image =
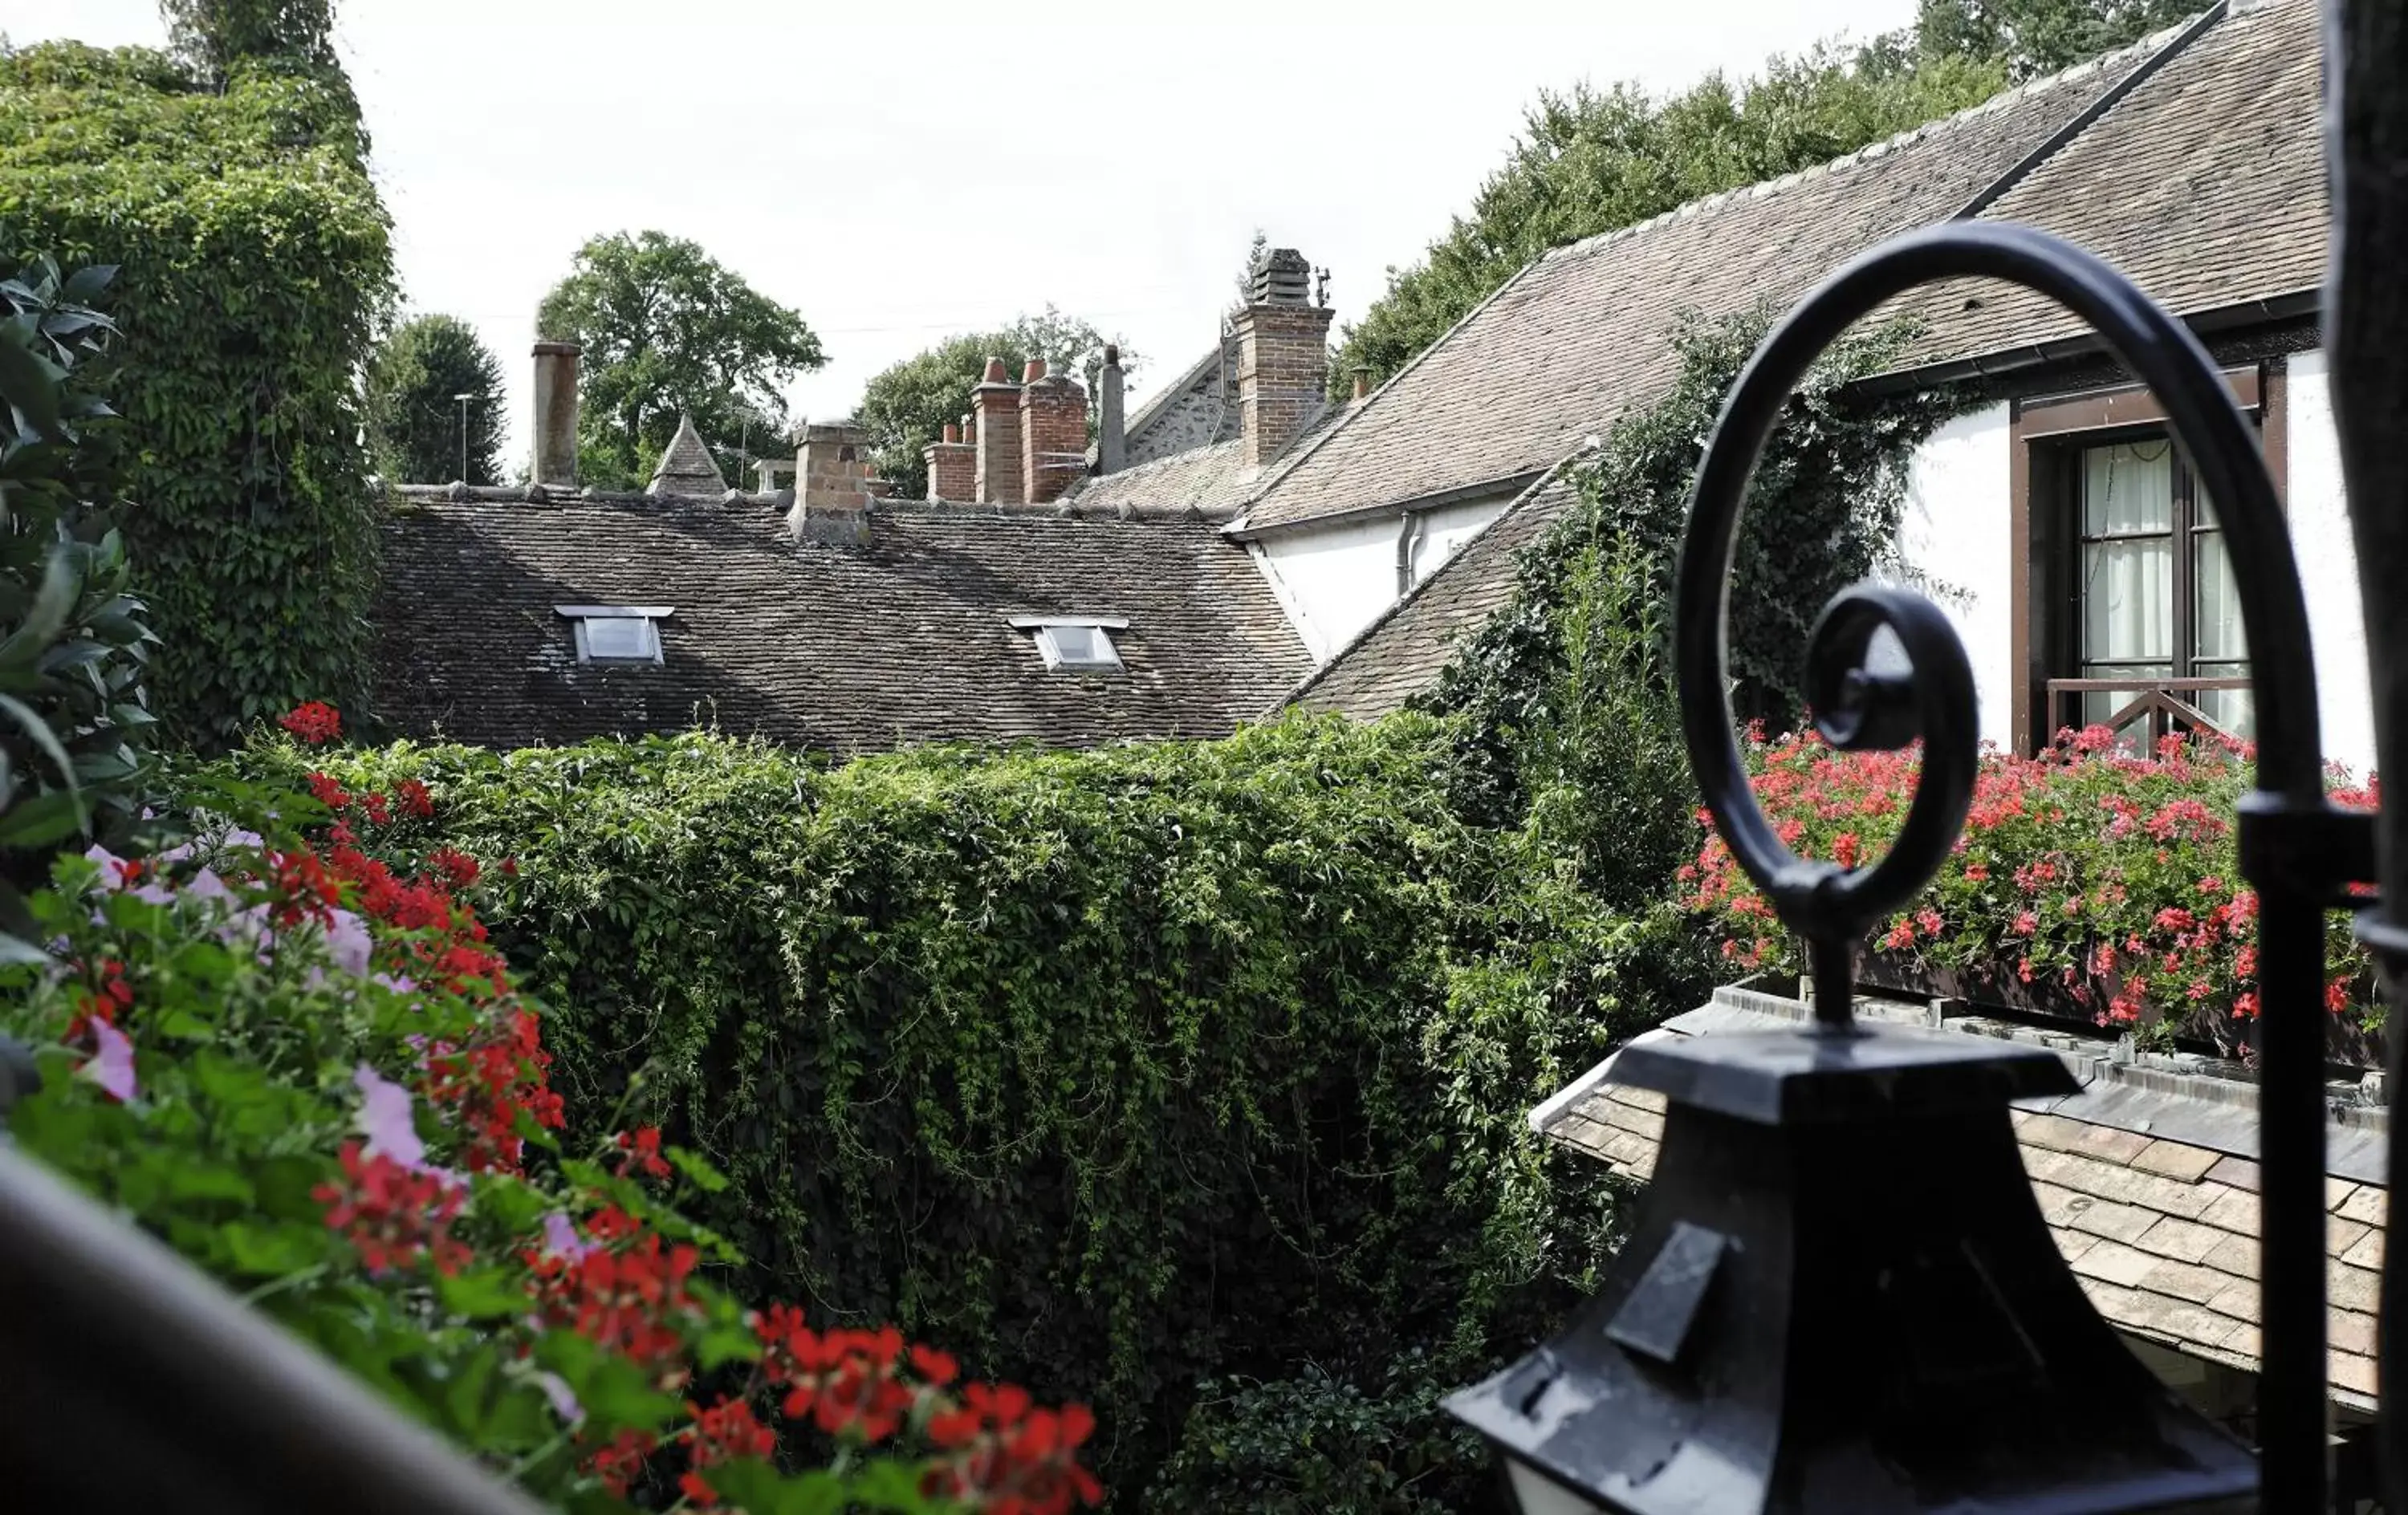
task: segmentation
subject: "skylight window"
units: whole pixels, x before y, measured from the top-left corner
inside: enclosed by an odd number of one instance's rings
[[[1125,629],[1128,623],[1125,618],[1083,617],[1013,617],[1010,622],[1015,629],[1033,631],[1038,650],[1049,669],[1077,672],[1108,672],[1120,670],[1124,665],[1109,632]]]
[[[674,612],[672,607],[558,606],[555,612],[571,621],[579,661],[587,663],[659,664],[665,660],[657,622]]]

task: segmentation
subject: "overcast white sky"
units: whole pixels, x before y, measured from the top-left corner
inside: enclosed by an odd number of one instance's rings
[[[534,307],[588,236],[650,227],[694,238],[770,296],[798,308],[822,337],[831,361],[794,388],[801,413],[824,420],[850,412],[869,375],[953,332],[996,324],[1050,302],[1118,333],[1147,360],[1136,393],[1167,381],[1208,346],[1254,229],[1327,266],[1340,323],[1383,289],[1385,267],[1413,262],[1501,159],[1536,91],[1627,79],[1669,91],[1713,68],[1750,73],[1768,53],[1903,24],[1914,0],[1491,1],[1423,12],[1419,5],[1220,0],[1155,22],[1128,19],[1156,7],[1126,0],[894,0],[843,7],[751,0],[341,0],[338,36],[374,137],[374,169],[395,224],[399,270],[409,307],[466,317],[497,352],[511,386],[511,433],[523,439]],[[162,41],[154,0],[5,0],[0,25],[18,45],[61,36],[106,45]]]

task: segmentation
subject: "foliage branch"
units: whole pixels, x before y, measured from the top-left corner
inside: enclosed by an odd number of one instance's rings
[[[103,355],[116,327],[96,307],[116,273],[105,264],[66,274],[43,258],[0,279],[0,959],[35,952],[16,936],[28,925],[18,890],[41,879],[55,844],[79,834],[120,838],[134,822],[150,717],[143,685],[150,636],[144,604],[135,596],[122,536],[115,522],[117,480],[104,450],[90,445],[90,428],[105,425],[115,412],[84,384],[82,370]]]

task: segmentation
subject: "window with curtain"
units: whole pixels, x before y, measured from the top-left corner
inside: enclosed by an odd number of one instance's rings
[[[2075,459],[2079,536],[2074,619],[2079,678],[2140,683],[2158,679],[2246,679],[2248,672],[2237,591],[2223,532],[2169,437],[2158,436],[2082,448]],[[2246,736],[2253,727],[2250,691],[2237,689],[2174,692],[2226,732]],[[2134,698],[2139,690],[2085,692],[2078,696],[2083,723],[2104,722]]]

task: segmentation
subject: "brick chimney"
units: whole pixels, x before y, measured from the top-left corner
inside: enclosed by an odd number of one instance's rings
[[[975,497],[977,470],[975,446],[963,438],[970,418],[965,417],[962,423],[948,422],[943,426],[941,439],[924,448],[927,479],[927,498],[932,501],[968,502]]]
[[[1125,378],[1117,345],[1105,346],[1096,398],[1097,427],[1096,474],[1102,475],[1117,472],[1126,466],[1125,404]]]
[[[579,411],[579,373],[581,346],[574,341],[546,340],[534,343],[534,451],[531,473],[533,482],[541,486],[574,489],[577,484]]]
[[[1020,503],[1024,500],[1020,433],[1020,387],[1009,381],[1001,357],[989,357],[982,380],[973,391],[972,401],[975,424],[974,499],[978,504]]]
[[[1053,502],[1085,472],[1087,397],[1082,386],[1068,376],[1049,375],[1044,359],[1030,359],[1025,371],[1022,396],[1021,429],[1024,500],[1034,505]]]
[[[1274,460],[1319,412],[1325,402],[1327,370],[1326,332],[1335,312],[1310,300],[1311,265],[1297,250],[1269,249],[1253,265],[1247,300],[1233,319],[1239,344],[1239,386],[1241,421],[1241,465],[1254,468]]]

